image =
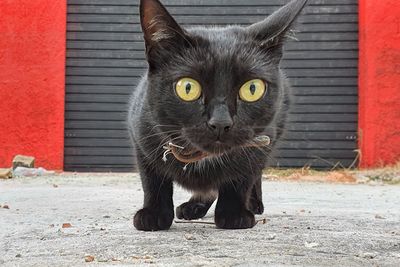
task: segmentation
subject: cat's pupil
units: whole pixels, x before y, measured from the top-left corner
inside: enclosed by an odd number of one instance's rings
[[[187,83],[186,86],[185,90],[186,88],[186,93],[189,94],[191,90],[191,86],[192,87],[190,83]]]
[[[250,91],[252,95],[254,95],[256,91],[256,87],[255,84],[251,84],[250,87]]]

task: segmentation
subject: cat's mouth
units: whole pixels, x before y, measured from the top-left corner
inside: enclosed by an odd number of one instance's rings
[[[214,152],[208,152],[204,151],[194,148],[189,148],[176,145],[172,143],[168,143],[164,148],[167,152],[163,155],[165,156],[168,152],[172,153],[177,160],[184,163],[190,163],[197,162],[203,159],[210,157],[214,157],[219,156],[231,150],[222,144],[218,143],[217,145],[217,149],[214,149]],[[240,147],[259,147],[268,146],[271,141],[268,136],[262,135],[264,136],[258,136],[249,142],[248,142]]]

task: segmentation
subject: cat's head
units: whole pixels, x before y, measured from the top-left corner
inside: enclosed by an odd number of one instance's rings
[[[147,101],[151,107],[152,117],[161,130],[175,130],[178,143],[211,153],[216,153],[247,144],[273,122],[276,114],[283,107],[283,79],[279,66],[282,55],[283,42],[294,21],[308,0],[294,0],[274,13],[265,20],[247,27],[232,26],[220,28],[203,28],[183,29],[173,18],[158,0],[141,0],[141,22],[145,40],[147,60],[149,64]]]

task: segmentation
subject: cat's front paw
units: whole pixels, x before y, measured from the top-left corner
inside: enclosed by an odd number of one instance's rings
[[[147,208],[143,208],[135,214],[133,222],[136,229],[143,231],[151,231],[168,230],[172,224],[174,216],[173,210],[169,211],[162,211],[154,210]]]
[[[206,214],[209,208],[209,205],[199,202],[189,202],[191,201],[184,203],[178,207],[177,206],[176,212],[177,218],[181,219],[190,220],[198,219],[203,218]]]
[[[238,211],[228,210],[223,210],[217,211],[216,209],[215,217],[215,221],[216,225],[218,228],[227,229],[245,229],[254,227],[256,223],[254,214],[250,211],[245,209],[243,209]]]

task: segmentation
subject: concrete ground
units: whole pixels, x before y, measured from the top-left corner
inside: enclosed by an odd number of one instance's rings
[[[220,230],[209,224],[190,224],[174,223],[170,231],[145,233],[135,230],[132,224],[132,215],[142,204],[142,191],[137,175],[64,174],[50,177],[32,178],[19,178],[0,181],[0,266],[77,266],[87,264],[84,259],[93,260],[90,264],[113,265],[129,265],[133,264],[159,266],[258,266],[262,265],[285,266],[400,266],[400,186],[347,185],[265,181],[263,185],[266,213],[258,218],[267,218],[267,222],[248,230]],[[176,187],[175,204],[179,204],[188,199],[189,194]],[[203,221],[212,221],[212,210]]]

